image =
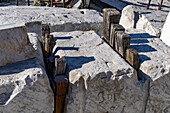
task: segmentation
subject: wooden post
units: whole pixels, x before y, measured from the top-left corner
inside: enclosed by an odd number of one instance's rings
[[[118,31],[125,31],[124,27],[122,25],[118,24],[111,24],[110,38],[110,45],[115,51],[115,32]]]
[[[56,88],[55,93],[55,113],[62,113],[63,108],[64,106],[66,95],[68,83],[68,80],[65,75],[59,75],[61,76],[56,76],[55,79]]]
[[[19,0],[16,0],[16,6],[18,6],[18,4]]]
[[[65,74],[66,66],[66,61],[65,57],[60,57],[62,58],[56,58],[55,61],[55,76],[58,75],[64,75]]]
[[[116,24],[118,24],[120,19],[121,14],[120,13],[118,10],[111,8],[105,8],[103,11],[103,36],[105,40],[109,43],[110,41],[110,31],[111,23]]]
[[[53,0],[51,0],[51,7],[53,7]]]
[[[138,53],[135,49],[131,48],[129,49],[127,49],[126,52],[126,59],[133,68],[137,70],[139,69],[139,57]]]
[[[28,0],[28,6],[30,6],[30,0]]]
[[[52,54],[53,49],[54,45],[54,40],[53,35],[45,34],[45,40],[44,51],[45,55],[44,53],[45,57],[46,58],[47,58],[51,56]]]
[[[130,46],[130,43],[131,39],[130,35],[129,35],[126,33],[122,31],[116,31],[115,42],[115,49],[121,56],[125,58],[126,52],[126,48],[127,50]]]
[[[45,34],[48,34],[46,35],[50,34],[50,29],[48,25],[49,24],[42,24],[41,31],[41,36],[43,49],[44,51],[45,43]]]
[[[147,7],[148,10],[150,5],[151,0],[149,0]]]
[[[63,0],[63,6],[65,9],[65,0]]]
[[[162,6],[163,0],[161,0],[161,2],[159,6],[158,10],[160,10]]]

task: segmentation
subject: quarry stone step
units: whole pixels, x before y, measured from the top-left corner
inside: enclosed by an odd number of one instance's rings
[[[50,24],[51,28],[51,32],[57,31],[61,32],[65,31],[65,32],[69,31],[80,30],[85,30],[83,31],[90,30],[94,30],[100,34],[102,34],[102,14],[94,10],[82,9],[68,9],[60,8],[44,7],[40,7],[28,6],[30,7],[25,6],[15,7],[17,6],[12,6],[10,7],[0,7],[0,25],[14,23],[18,23],[22,22],[26,23],[28,22],[39,21],[41,22]]]
[[[138,52],[140,60],[140,65],[138,75],[143,78],[146,79],[150,80],[149,96],[146,109],[146,113],[161,113],[166,112],[166,113],[170,112],[170,106],[169,108],[170,99],[169,101],[170,95],[168,92],[169,92],[170,82],[169,84],[170,76],[170,47],[163,43],[161,39],[150,35],[144,31],[140,30],[133,29],[129,29],[125,31],[131,36],[131,43],[130,47],[135,49]]]
[[[6,66],[0,67],[0,112],[3,113],[22,113],[20,112],[27,113],[34,113],[32,112],[41,113],[52,113],[54,109],[54,96],[50,86],[48,78],[45,70],[41,48],[40,43],[38,39],[38,35],[34,33],[30,33],[29,35],[28,33],[29,39],[33,47],[36,52],[36,58],[31,59]]]
[[[35,51],[32,46],[28,38],[26,27],[22,24],[10,24],[8,25],[0,26],[0,66],[6,66],[4,65],[15,63],[21,61],[30,59],[35,57]]]
[[[66,111],[68,113],[101,113],[105,112],[118,113],[122,112],[127,113],[136,113],[138,112],[143,113],[145,110],[146,101],[148,92],[148,82],[143,83],[138,80],[137,74],[136,70],[132,68],[129,64],[114,51],[112,50],[110,46],[105,43],[94,31],[85,31],[87,32],[79,31],[72,32],[57,32],[51,33],[54,35],[56,42],[55,49],[54,47],[53,51],[56,56],[59,55],[60,57],[65,56],[67,63],[67,67],[66,74],[69,79],[69,87],[67,96]]]

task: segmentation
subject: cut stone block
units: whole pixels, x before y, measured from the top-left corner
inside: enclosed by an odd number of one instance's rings
[[[110,45],[114,50],[115,48],[115,37],[116,31],[125,31],[125,29],[123,28],[124,27],[119,24],[111,24],[110,38]]]
[[[105,8],[107,9],[103,9],[103,36],[105,40],[109,43],[110,41],[110,36],[111,24],[113,23],[114,24],[118,24],[120,19],[120,15],[121,16],[119,11],[113,8]]]
[[[164,24],[161,35],[160,39],[166,44],[169,46],[170,46],[170,30],[169,32],[170,28],[170,11],[169,13]]]
[[[45,71],[43,60],[43,57],[40,44],[38,39],[38,35],[36,34],[29,34],[29,39],[34,48],[36,52],[36,58],[31,59],[13,64],[7,66],[1,67],[0,68],[0,112],[3,113],[32,113],[36,112],[37,113],[52,113],[54,109],[54,96],[52,90],[51,90],[49,81],[47,75]]]
[[[66,113],[104,113],[108,112],[113,113],[122,113],[120,112],[129,113],[142,113],[144,112],[147,94],[147,87],[148,85],[146,81],[144,84],[138,81],[136,71],[123,59],[107,44],[93,31],[81,32],[83,31],[75,31],[73,32],[56,32],[52,33],[56,39],[56,45],[54,49],[58,49],[54,55],[65,56],[67,63],[67,67],[66,74],[69,78],[69,87],[67,96],[66,109]]]
[[[169,113],[170,111],[170,99],[169,101],[170,95],[170,89],[169,91],[170,84],[169,79],[170,81],[170,47],[166,45],[162,42],[160,38],[155,37],[148,34],[145,31],[139,30],[130,29],[126,31],[131,35],[131,48],[134,48],[139,54],[140,61],[139,74],[141,78],[150,80],[150,86],[149,95],[146,108],[146,113],[165,113],[163,112]]]
[[[165,11],[155,10],[146,10],[146,7],[141,7],[130,5],[128,6],[123,9],[120,21],[120,24],[126,29],[130,28],[134,28],[144,30],[151,35],[153,35],[159,37],[160,37],[161,31],[162,28],[168,14],[169,13]]]
[[[60,32],[65,32],[79,30],[87,31],[88,30],[93,30],[97,32],[102,36],[102,25],[103,21],[102,14],[94,10],[84,9],[71,9],[61,8],[43,7],[39,7],[31,6],[27,7],[23,6],[18,7],[16,6],[13,6],[9,7],[0,7],[0,14],[1,12],[0,19],[0,25],[14,23],[24,22],[24,23],[36,21],[39,21],[43,23],[48,23],[50,26],[51,32],[57,31]]]
[[[42,26],[41,21],[33,21],[25,23],[26,28],[28,33],[34,33],[38,34],[39,39],[41,42],[41,37],[40,39],[41,33],[41,24]]]
[[[22,25],[12,24],[10,25],[8,25],[0,26],[0,66],[4,66],[5,65],[14,63],[25,60],[33,58],[36,56],[35,53],[35,51],[32,46],[28,38],[26,27]]]

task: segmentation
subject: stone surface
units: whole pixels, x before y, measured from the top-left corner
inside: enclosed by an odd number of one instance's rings
[[[35,21],[41,21],[44,23],[49,23],[51,27],[51,32],[56,31],[64,32],[78,30],[84,30],[82,31],[90,30],[94,30],[100,34],[102,34],[102,14],[94,10],[82,9],[67,9],[61,8],[43,7],[36,7],[30,6],[28,7],[24,6],[17,7],[14,6],[10,7],[0,7],[0,25],[12,23],[24,22],[25,23]]]
[[[165,21],[166,17],[168,13],[169,12],[165,12],[157,10],[146,10],[146,8],[145,7],[141,7],[135,6],[130,5],[130,6],[125,7],[122,12],[122,15],[120,20],[120,24],[127,29],[128,28],[133,28],[140,29],[144,30],[151,35],[153,35],[159,37],[160,37],[161,31],[162,28]]]
[[[169,46],[170,46],[170,30],[169,32],[170,26],[170,11],[166,19],[166,21],[163,27],[160,39],[162,39],[163,42]]]
[[[67,63],[67,67],[66,74],[69,78],[69,82],[70,82],[68,91],[66,109],[67,113],[104,113],[108,112],[115,113],[143,113],[145,109],[147,93],[147,82],[144,84],[138,81],[136,71],[128,64],[114,51],[93,31],[81,32],[83,31],[77,31],[73,32],[58,32],[52,33],[56,39],[56,45],[53,51],[55,55],[65,56]]]
[[[139,74],[141,78],[150,80],[149,96],[146,109],[146,113],[169,113],[170,111],[170,99],[169,101],[170,95],[170,89],[169,91],[170,83],[169,84],[170,76],[170,47],[165,45],[161,40],[162,39],[151,36],[145,32],[141,30],[134,30],[130,29],[126,31],[131,35],[131,47],[138,51],[140,60]]]
[[[2,66],[25,60],[36,57],[35,56],[35,51],[32,46],[28,38],[27,32],[25,26],[21,25],[12,24],[10,25],[0,26],[0,58],[0,66]]]
[[[0,68],[0,112],[3,113],[31,113],[35,113],[33,112],[40,113],[52,113],[54,108],[54,102],[53,93],[50,87],[49,82],[47,75],[45,71],[40,44],[37,37],[38,35],[31,33],[33,34],[29,34],[29,38],[33,46],[36,51],[36,58],[24,61]]]

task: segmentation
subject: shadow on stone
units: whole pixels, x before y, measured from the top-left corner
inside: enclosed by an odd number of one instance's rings
[[[150,42],[146,39],[132,39],[131,42],[133,44],[145,43],[149,43]]]
[[[150,35],[147,33],[139,33],[135,34],[129,34],[131,37],[131,39],[138,39],[151,38],[158,38],[155,36]]]
[[[28,60],[22,61],[12,64],[7,65],[2,67],[0,67],[0,76],[3,75],[13,74],[18,73],[30,68],[36,68],[37,66],[36,61],[37,63],[37,59],[35,58],[31,59]]]
[[[58,50],[73,50],[78,51],[80,49],[77,47],[57,47],[54,52],[53,55],[55,55],[56,54]]]
[[[134,49],[138,51],[136,52],[140,52],[138,53],[143,52],[152,52],[157,51],[157,50],[146,44],[142,44],[144,45],[130,45],[130,48],[134,48]]]
[[[71,36],[67,36],[65,37],[54,37],[54,41],[58,40],[62,40],[74,38]]]
[[[141,54],[139,56],[139,65],[146,61],[151,60],[148,56]]]
[[[65,56],[68,66],[67,71],[69,74],[69,71],[80,68],[85,64],[96,60],[95,59],[94,57],[86,57],[82,56],[76,57]]]

